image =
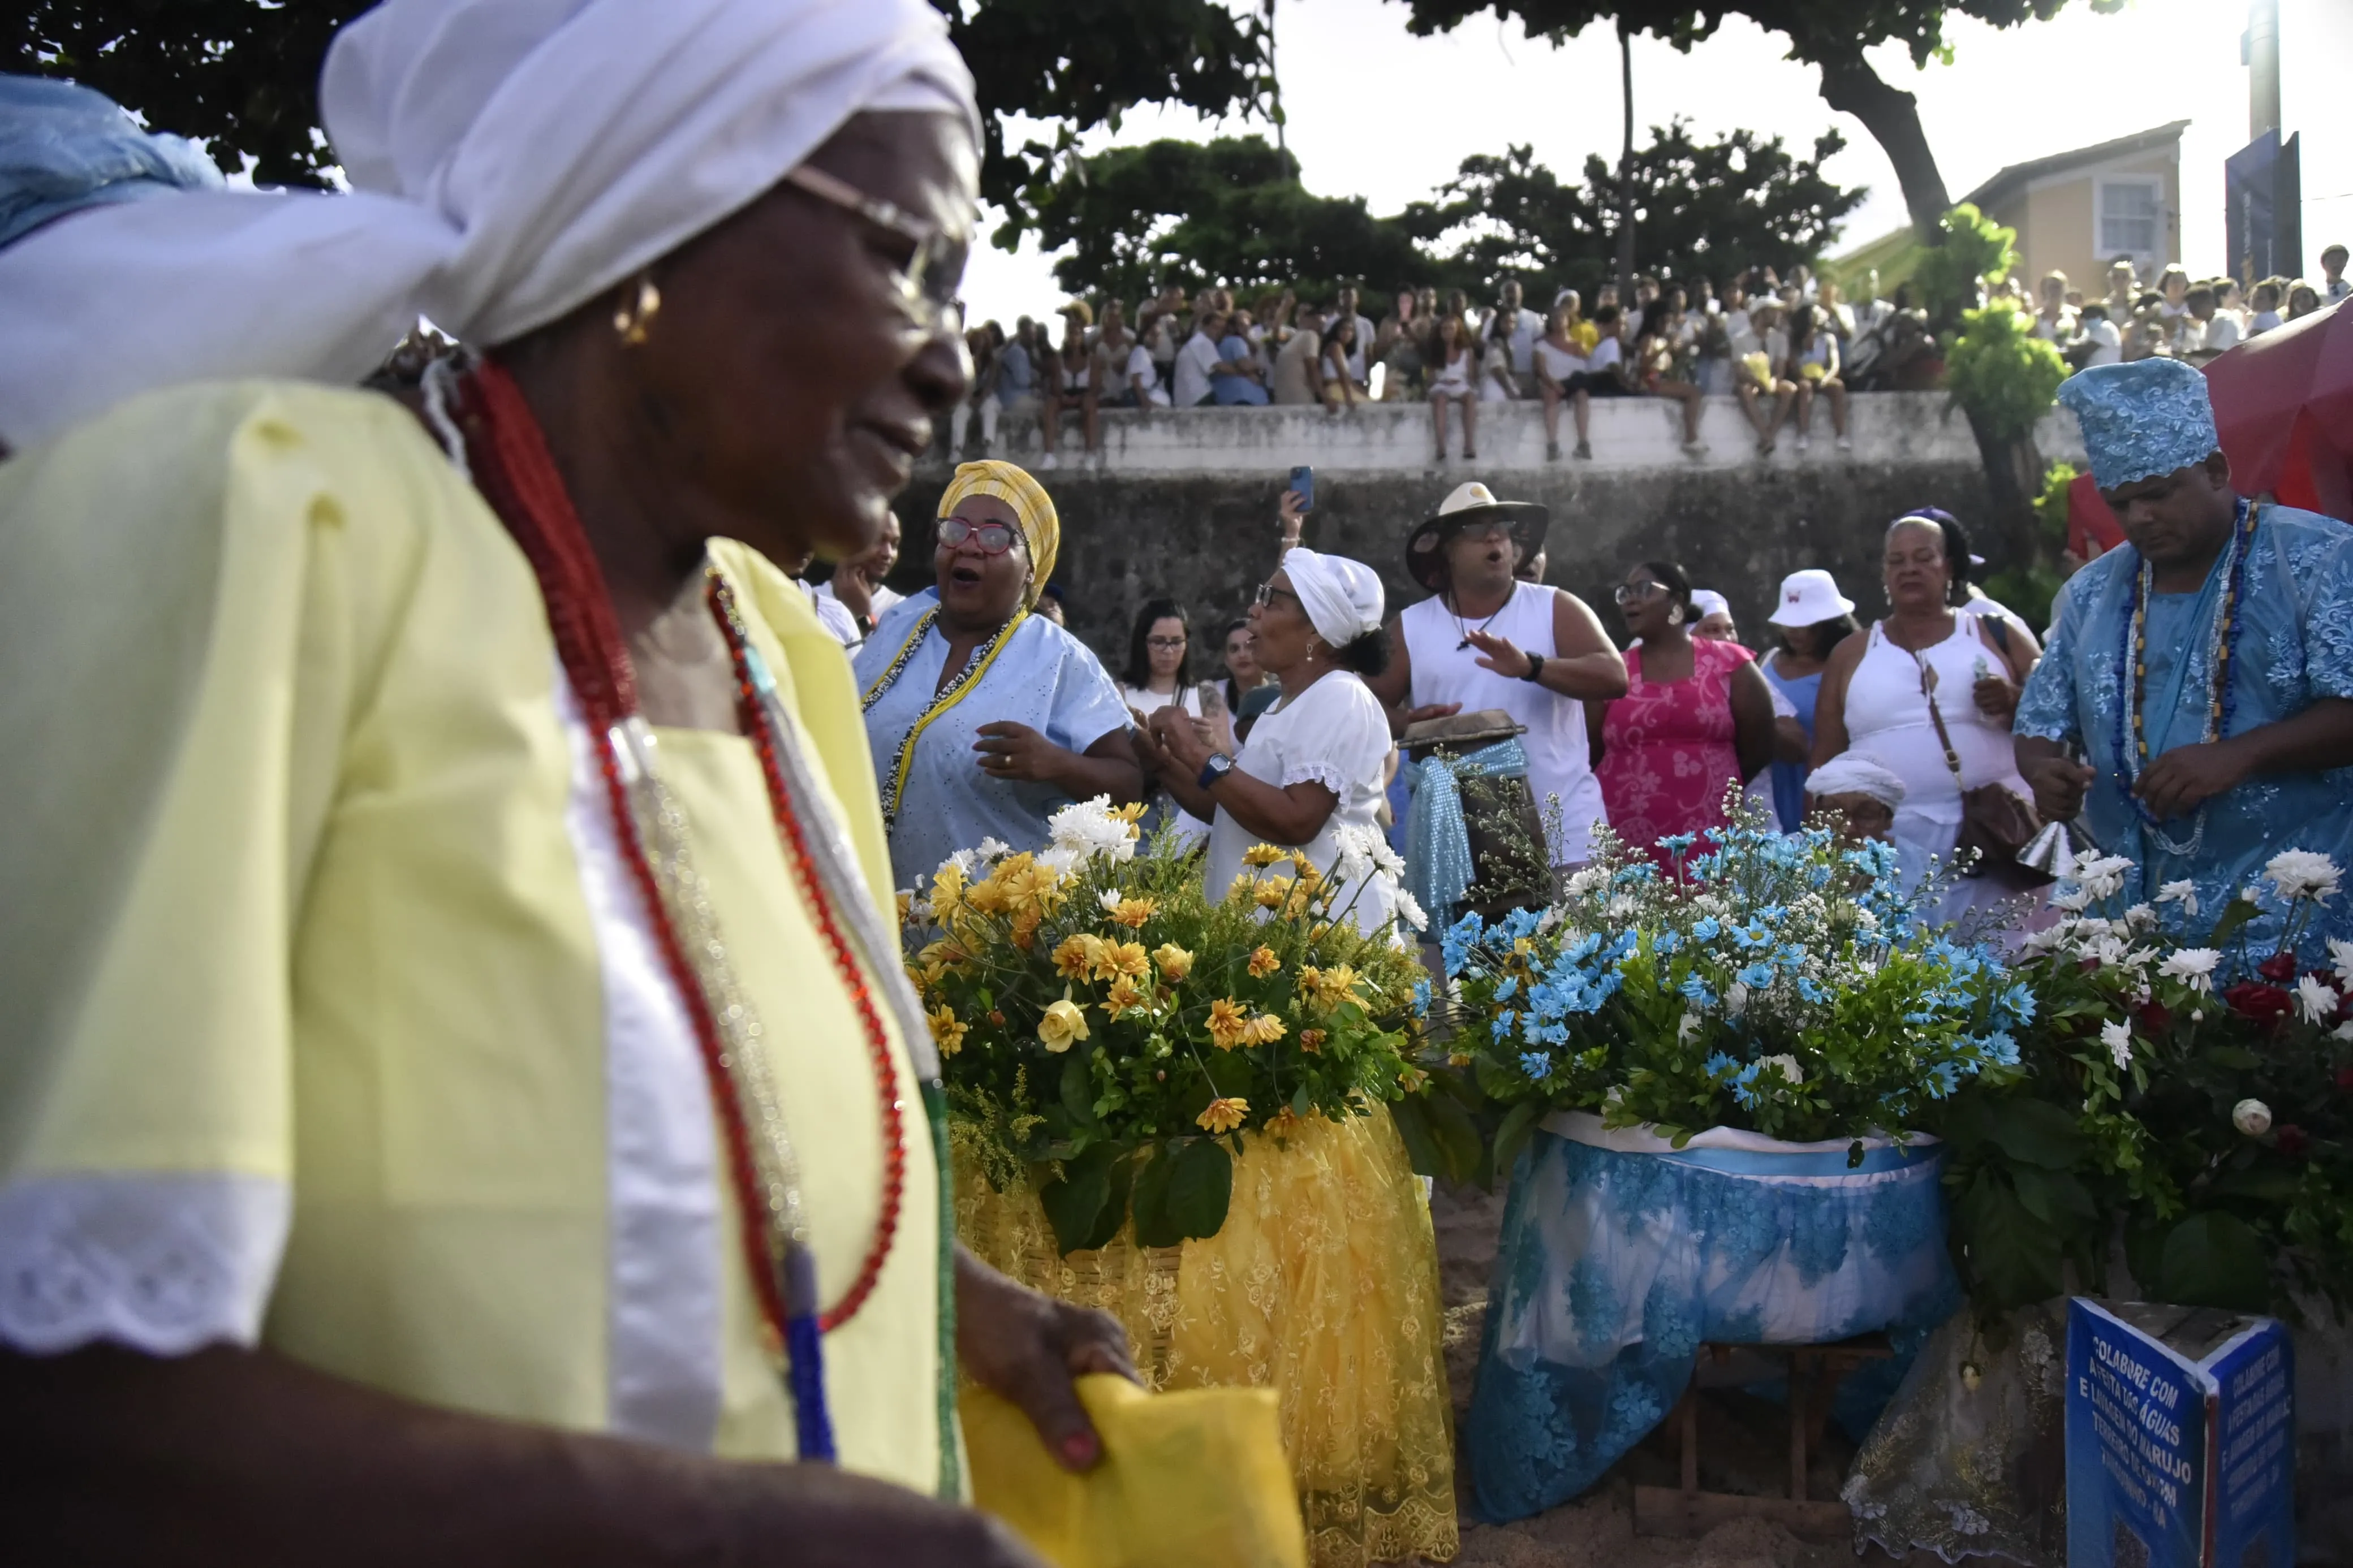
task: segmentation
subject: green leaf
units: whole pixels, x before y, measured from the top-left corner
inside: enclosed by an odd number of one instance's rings
[[[1988,1094],[1972,1086],[1947,1100],[1942,1116],[1932,1129],[1959,1154],[1969,1154],[1993,1137],[1997,1118]]]
[[[2259,911],[2258,907],[2253,902],[2234,897],[2226,906],[2208,937],[2205,945],[2219,950],[2224,948],[2242,927],[2254,918]]]
[[[1416,1173],[1441,1177],[1455,1183],[1470,1181],[1480,1164],[1482,1142],[1474,1118],[1459,1100],[1440,1093],[1407,1099],[1424,1099],[1428,1105],[1440,1160],[1435,1168]]]
[[[1989,1135],[2014,1162],[2063,1171],[2079,1163],[2084,1156],[2084,1142],[2074,1116],[2057,1105],[2039,1100],[2018,1099],[2004,1105],[2001,1114],[1994,1119]]]
[[[1518,1152],[1547,1109],[1542,1102],[1529,1100],[1512,1106],[1498,1127],[1493,1141],[1493,1167],[1499,1175],[1511,1172]]]
[[[1082,1126],[1092,1126],[1098,1121],[1093,1111],[1094,1093],[1089,1062],[1090,1052],[1075,1047],[1065,1055],[1059,1085],[1059,1093],[1062,1107],[1075,1122]]]
[[[1426,1096],[1409,1096],[1390,1105],[1391,1116],[1408,1152],[1410,1166],[1417,1174],[1434,1174],[1440,1169],[1443,1160],[1431,1122],[1431,1107]]]
[[[1065,1255],[1096,1243],[1090,1242],[1110,1197],[1109,1169],[1113,1152],[1109,1145],[1100,1145],[1063,1163],[1063,1176],[1040,1187],[1039,1199],[1053,1227],[1060,1250]]]
[[[1137,1245],[1146,1247],[1176,1246],[1185,1237],[1168,1211],[1168,1192],[1174,1160],[1166,1145],[1159,1147],[1135,1173],[1131,1192],[1131,1205]]]
[[[2096,1208],[2089,1193],[2074,1176],[2063,1171],[2049,1171],[2021,1164],[2010,1172],[2019,1201],[2039,1219],[2061,1233],[2092,1225],[2096,1219]]]
[[[1187,1142],[1173,1161],[1166,1194],[1166,1213],[1181,1237],[1203,1240],[1215,1236],[1224,1224],[1229,1205],[1232,1183],[1232,1158],[1221,1142],[1210,1138]]]
[[[2170,1303],[2257,1311],[2267,1310],[2272,1298],[2268,1262],[2262,1239],[2253,1228],[2234,1215],[2211,1209],[2184,1219],[2167,1236],[2160,1263],[2159,1295]]]
[[[1973,1277],[1972,1292],[2004,1309],[2025,1306],[2059,1294],[2063,1250],[2056,1234],[2024,1206],[2008,1182],[1991,1170],[1982,1171],[1954,1209],[1957,1247],[1968,1273]]]
[[[2262,1058],[2253,1052],[2237,1047],[2220,1047],[2207,1049],[2203,1054],[2205,1060],[2211,1064],[2243,1071],[2258,1070],[2263,1065]]]
[[[2213,1181],[2210,1190],[2216,1194],[2274,1203],[2291,1203],[2302,1190],[2302,1178],[2297,1173],[2274,1166],[2225,1172]]]

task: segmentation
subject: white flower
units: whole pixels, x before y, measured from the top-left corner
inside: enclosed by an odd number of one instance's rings
[[[1426,930],[1428,923],[1426,912],[1410,893],[1400,887],[1394,890],[1396,913],[1409,930],[1419,932]]]
[[[1745,984],[1736,981],[1729,986],[1725,998],[1725,1008],[1728,1016],[1737,1017],[1745,1011],[1750,994],[1749,989]]]
[[[1334,866],[1335,879],[1342,884],[1354,886],[1367,881],[1375,868],[1371,846],[1379,837],[1367,828],[1353,826],[1345,826],[1335,830],[1334,842],[1338,854]]]
[[[1628,893],[1620,893],[1609,899],[1606,910],[1608,918],[1620,920],[1630,918],[1637,912],[1639,906],[1634,897]]]
[[[2319,902],[2334,896],[2338,889],[2341,873],[2336,862],[2325,853],[2290,849],[2275,855],[2265,866],[2264,876],[2277,888],[2282,897],[2290,900],[2308,898]]]
[[[2132,905],[2126,910],[2124,918],[2127,926],[2137,931],[2146,930],[2158,924],[2158,915],[2152,905],[2144,902]]]
[[[1105,912],[1116,914],[1123,901],[1123,895],[1118,889],[1107,889],[1100,893],[1098,897],[1099,903]]]
[[[970,848],[963,848],[947,857],[935,870],[934,880],[952,867],[966,880],[971,879],[980,858],[978,853]]]
[[[1036,854],[1034,859],[1036,865],[1051,870],[1059,879],[1071,877],[1084,858],[1083,854],[1076,849],[1056,845]]]
[[[2327,943],[2340,985],[2353,990],[2353,942],[2331,938]]]
[[[2193,882],[2186,879],[2163,883],[2157,895],[2157,902],[2177,902],[2180,904],[2186,916],[2194,917],[2199,913],[2199,904]]]
[[[2158,969],[2162,976],[2184,982],[2197,994],[2211,994],[2211,977],[2221,955],[2215,949],[2200,947],[2180,949],[2165,958]]]
[[[2078,913],[2086,908],[2092,900],[2089,892],[2080,886],[2063,884],[2060,890],[2050,895],[2048,901],[2052,908],[2070,913]]]
[[[2332,1037],[2340,1041],[2353,1041],[2353,1019],[2338,1025],[2331,1033]]]
[[[1568,880],[1567,887],[1567,894],[1572,897],[1582,897],[1588,895],[1606,879],[1607,871],[1599,868],[1588,868],[1573,874]]]
[[[1390,845],[1385,837],[1377,833],[1371,836],[1370,854],[1376,868],[1384,875],[1393,878],[1402,878],[1405,872],[1405,864],[1402,858]]]
[[[1541,936],[1547,934],[1559,925],[1563,918],[1562,911],[1557,905],[1546,908],[1539,919],[1535,933]]]
[[[2125,873],[2134,868],[2135,863],[2128,858],[2118,856],[2101,856],[2081,863],[2074,869],[2074,881],[2094,900],[2106,900],[2121,890]]]
[[[1049,816],[1048,828],[1054,849],[1070,851],[1079,861],[1098,855],[1108,856],[1114,863],[1132,859],[1134,850],[1134,828],[1124,818],[1113,811],[1107,794],[1062,807]]]
[[[977,849],[977,854],[982,860],[996,860],[1010,853],[1011,846],[993,837],[985,837]]]
[[[1698,1033],[1703,1022],[1701,1013],[1687,1008],[1682,1016],[1678,1029],[1678,1043],[1686,1043]]]
[[[2267,1105],[2259,1100],[2246,1099],[2237,1103],[2232,1113],[2232,1125],[2242,1133],[2250,1137],[2259,1137],[2270,1130],[2273,1116]]]
[[[2320,1024],[2335,1012],[2339,999],[2336,990],[2307,973],[2299,979],[2297,986],[2298,1008],[2306,1023]]]
[[[1855,923],[1858,930],[1865,932],[1875,931],[1878,923],[1875,914],[1868,909],[1858,909],[1855,913]]]
[[[1794,1087],[1804,1083],[1804,1075],[1796,1057],[1787,1054],[1778,1054],[1758,1058],[1758,1066],[1774,1068],[1788,1084]]]
[[[2101,1032],[2102,1044],[2107,1049],[2116,1067],[2120,1070],[2127,1069],[2132,1063],[2131,1033],[2128,1024],[2119,1021],[2104,1024]]]

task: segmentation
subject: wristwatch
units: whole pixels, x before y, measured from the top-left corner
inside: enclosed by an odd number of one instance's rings
[[[1212,753],[1198,774],[1197,781],[1198,787],[1207,791],[1234,768],[1236,763],[1230,755],[1221,752]]]
[[[1531,652],[1527,654],[1529,668],[1520,679],[1532,683],[1540,682],[1542,671],[1546,661],[1544,656],[1536,655]]]

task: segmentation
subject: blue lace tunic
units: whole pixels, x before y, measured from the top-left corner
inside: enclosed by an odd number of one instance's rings
[[[2167,822],[2151,833],[2136,807],[2120,760],[2131,757],[2128,616],[2141,557],[2128,543],[2106,552],[2077,574],[2059,595],[2043,658],[2023,690],[2013,731],[2075,745],[2098,774],[2085,796],[2084,821],[2105,852],[2131,858],[2139,868],[2126,888],[2126,902],[2150,900],[2165,882],[2191,881],[2204,919],[2213,917],[2235,890],[2261,881],[2263,863],[2284,848],[2326,852],[2345,866],[2353,843],[2353,768],[2258,776],[2207,803],[2201,833],[2191,816]],[[2240,632],[2231,667],[2228,736],[2290,718],[2320,698],[2353,698],[2353,527],[2318,514],[2267,504],[2256,519],[2242,579]],[[2143,722],[2151,755],[2201,742],[2207,722],[2212,638],[2223,593],[2221,559],[2198,594],[2152,595],[2147,618]],[[2306,964],[2326,964],[2326,938],[2353,936],[2353,891],[2325,904],[2326,919],[2308,926],[2299,954]],[[2249,931],[2248,952],[2267,954],[2276,943],[2283,907],[2268,896]],[[2196,853],[2178,854],[2167,844],[2188,846],[2196,838]]]

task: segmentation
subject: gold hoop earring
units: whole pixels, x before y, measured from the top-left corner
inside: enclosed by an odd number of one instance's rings
[[[639,346],[647,341],[650,322],[661,309],[661,296],[649,271],[640,275],[633,301],[616,310],[612,322],[615,331],[626,346]]]

